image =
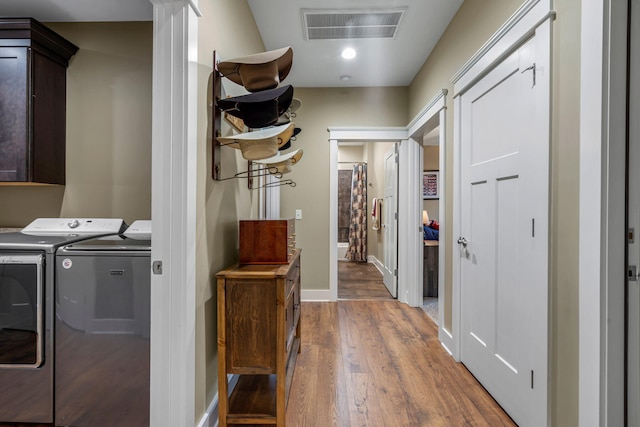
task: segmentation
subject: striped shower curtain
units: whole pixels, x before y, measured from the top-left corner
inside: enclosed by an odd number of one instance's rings
[[[353,169],[351,199],[351,215],[349,231],[349,244],[345,258],[350,261],[367,262],[367,167],[366,163],[355,164]]]

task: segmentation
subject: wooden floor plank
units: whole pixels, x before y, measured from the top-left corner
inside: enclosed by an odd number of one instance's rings
[[[302,352],[296,366],[287,415],[287,426],[334,426],[347,427],[354,426],[415,426],[454,427],[463,426],[516,426],[512,421],[462,364],[456,363],[442,347],[437,338],[437,327],[421,309],[410,307],[395,300],[351,300],[332,303],[302,303],[302,320],[307,335],[302,336]]]
[[[383,282],[383,277],[379,270],[371,263],[361,262],[353,262],[341,261],[337,263],[338,265],[338,298],[343,299],[393,299]]]

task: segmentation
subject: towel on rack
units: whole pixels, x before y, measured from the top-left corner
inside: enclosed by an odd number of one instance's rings
[[[371,213],[372,221],[372,229],[375,230],[379,230],[380,228],[381,207],[382,199],[374,198],[372,202],[372,209]]]

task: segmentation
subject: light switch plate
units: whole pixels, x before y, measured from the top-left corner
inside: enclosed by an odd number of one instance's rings
[[[295,219],[297,220],[301,220],[302,218],[302,211],[301,209],[297,209],[295,215]]]

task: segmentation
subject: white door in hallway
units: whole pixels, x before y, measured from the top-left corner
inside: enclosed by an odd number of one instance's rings
[[[398,164],[397,145],[395,144],[385,153],[384,160],[384,195],[382,211],[383,243],[384,263],[383,270],[383,282],[393,297],[397,299],[397,206]]]
[[[460,96],[460,155],[461,235],[459,239],[461,310],[461,360],[491,394],[520,426],[546,426],[546,403],[548,232],[548,193],[549,135],[538,132],[545,119],[537,107],[540,102],[549,102],[548,86],[537,82],[549,69],[536,61],[536,50],[541,49],[532,38],[522,45]]]

